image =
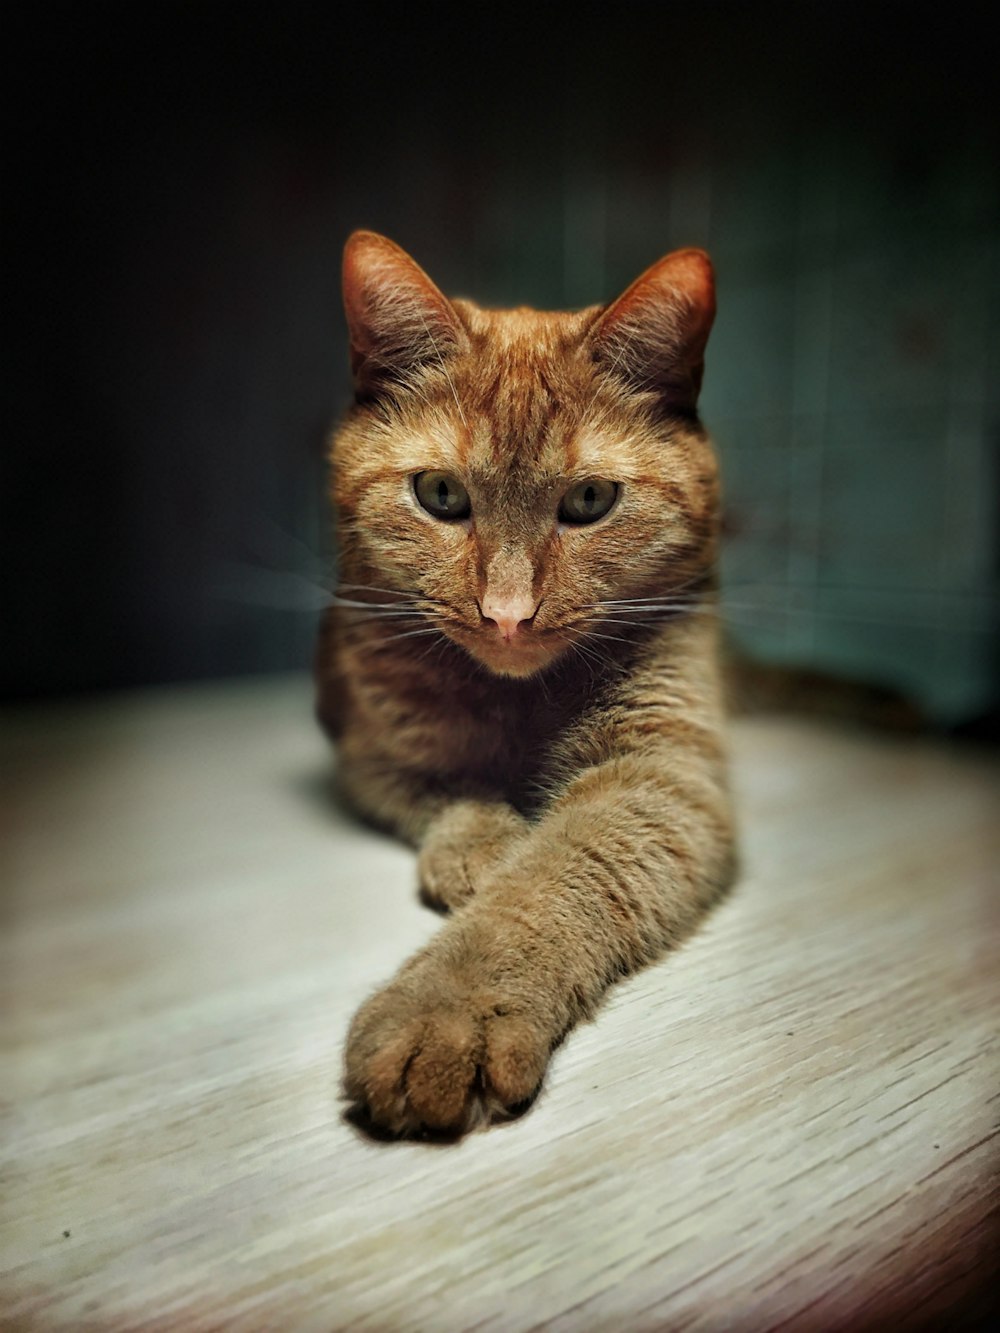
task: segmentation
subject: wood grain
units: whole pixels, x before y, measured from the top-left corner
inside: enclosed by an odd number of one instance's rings
[[[737,890],[678,955],[617,987],[595,1022],[577,1031],[557,1054],[540,1102],[523,1119],[453,1145],[371,1142],[344,1120],[337,1090],[341,1042],[352,1010],[438,923],[415,899],[411,854],[340,816],[329,799],[329,754],[311,722],[307,683],[299,679],[148,694],[7,716],[4,723],[2,908],[3,1196],[0,1230],[3,1320],[9,1328],[496,1329],[942,1327],[975,1320],[996,1267],[1000,1117],[997,1068],[1000,806],[996,766],[986,758],[919,741],[879,738],[774,718],[735,723],[733,747],[742,814],[745,868]]]

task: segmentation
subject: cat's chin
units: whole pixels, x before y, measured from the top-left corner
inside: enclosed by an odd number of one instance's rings
[[[478,637],[463,640],[462,645],[476,661],[497,676],[522,679],[538,674],[553,662],[564,646],[541,642],[526,636],[523,640],[517,639],[509,643],[499,639],[486,641]]]

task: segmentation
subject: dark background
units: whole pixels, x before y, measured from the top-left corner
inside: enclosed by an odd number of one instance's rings
[[[324,435],[350,396],[338,287],[340,246],[355,225],[381,229],[408,248],[446,290],[490,303],[572,307],[610,298],[655,257],[679,244],[706,245],[717,262],[721,299],[702,406],[722,452],[727,478],[727,596],[733,632],[750,653],[898,688],[946,726],[987,714],[997,702],[998,190],[994,44],[984,11],[966,5],[726,4],[534,8],[147,3],[8,10],[8,158],[5,181],[8,340],[2,494],[4,584],[2,689],[14,698],[301,667],[310,661],[316,582],[329,576],[323,472]]]

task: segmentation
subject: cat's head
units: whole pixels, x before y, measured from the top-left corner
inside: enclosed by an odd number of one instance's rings
[[[344,256],[344,294],[358,401],[333,438],[333,491],[344,581],[399,597],[495,674],[530,676],[593,632],[622,633],[624,599],[684,597],[713,567],[717,524],[717,478],[713,454],[695,413],[704,353],[715,310],[712,265],[701,250],[675,251],[647,270],[612,304],[573,313],[484,310],[465,300],[448,300],[405,252],[384,237],[363,230],[349,237]]]

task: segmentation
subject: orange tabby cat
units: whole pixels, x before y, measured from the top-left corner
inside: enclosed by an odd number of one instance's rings
[[[319,717],[338,743],[342,790],[358,811],[417,846],[423,895],[451,915],[437,936],[361,1008],[351,1027],[346,1052],[346,1092],[376,1124],[394,1132],[459,1131],[525,1105],[537,1091],[554,1047],[617,978],[654,959],[686,935],[727,882],[732,862],[714,602],[718,492],[716,463],[695,408],[715,302],[711,265],[700,250],[676,251],[649,269],[613,304],[576,313],[489,311],[444,296],[404,252],[380,235],[357,231],[345,247],[344,292],[358,400],[331,444],[341,584],[321,634],[317,668]]]

